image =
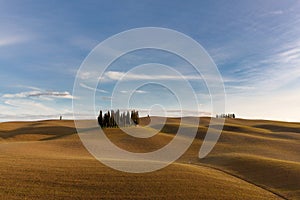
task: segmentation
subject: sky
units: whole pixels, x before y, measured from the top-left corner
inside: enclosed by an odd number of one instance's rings
[[[65,118],[73,118],[72,100],[76,98],[73,94],[73,87],[79,69],[84,60],[99,43],[116,34],[133,28],[150,27],[161,27],[175,30],[185,34],[201,44],[216,64],[224,82],[226,97],[226,113],[235,113],[237,117],[253,119],[265,119],[291,121],[300,121],[300,1],[282,1],[272,0],[250,1],[166,1],[151,0],[135,1],[29,1],[4,1],[0,1],[0,121],[59,118],[60,114]],[[200,112],[190,106],[185,106],[182,111],[182,115],[212,115],[209,93],[203,80],[195,78],[195,73],[190,65],[183,60],[166,52],[146,49],[125,55],[109,66],[103,76],[103,81],[98,84],[95,97],[96,110],[109,108],[116,83],[130,67],[143,64],[156,62],[172,66],[188,79],[193,88],[198,100]],[[177,115],[181,103],[167,87],[153,83],[136,88],[129,103],[130,107],[141,110],[142,114],[166,112],[170,115]],[[152,81],[151,71],[159,66],[148,66],[149,71],[133,71],[126,82],[135,82],[142,79]],[[170,77],[159,76],[168,83],[180,86],[175,75]],[[82,88],[88,90],[95,89],[85,83],[80,84]],[[79,74],[81,79],[89,79],[90,74]],[[118,91],[121,96],[130,92],[124,89]]]

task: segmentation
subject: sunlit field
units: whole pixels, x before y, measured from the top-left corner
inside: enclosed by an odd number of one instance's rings
[[[154,172],[141,174],[134,174],[116,171],[102,164],[90,155],[82,144],[76,132],[73,121],[64,120],[60,121],[14,122],[0,123],[0,167],[1,181],[0,199],[99,199],[103,198],[120,199],[141,199],[145,198],[174,199],[280,199],[300,199],[300,193],[300,159],[299,155],[300,145],[300,124],[272,121],[233,119],[227,119],[219,141],[211,153],[204,159],[198,159],[198,152],[207,129],[210,118],[201,118],[196,139],[186,153],[174,163],[163,169]],[[124,149],[134,152],[145,152],[157,150],[170,142],[175,134],[180,122],[178,118],[170,118],[158,134],[150,138],[137,139],[124,133],[119,128],[106,128],[105,132],[112,142]],[[142,118],[139,127],[127,127],[133,131],[141,132],[156,128],[156,123],[147,126],[147,120]]]

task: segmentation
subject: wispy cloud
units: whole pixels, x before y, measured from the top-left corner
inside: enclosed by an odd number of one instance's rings
[[[181,79],[190,80],[202,80],[202,77],[198,75],[176,75],[173,73],[167,74],[163,74],[159,73],[159,70],[156,74],[155,71],[154,71],[150,73],[137,73],[127,72],[127,73],[119,71],[106,71],[102,77],[96,77],[97,73],[92,71],[83,71],[85,72],[80,72],[76,77],[80,79],[88,82],[89,81],[94,81],[101,80],[102,82],[113,81],[123,80],[124,81],[147,80],[151,81],[152,80],[177,80]]]
[[[112,99],[112,97],[110,96],[102,96],[101,99],[105,101],[111,101]]]
[[[103,93],[108,93],[108,91],[100,89],[94,88],[91,87],[83,83],[80,83],[80,86],[87,89],[94,91],[97,91]]]
[[[29,100],[12,99],[10,100],[8,100],[4,101],[5,104],[11,106],[20,108],[25,109],[32,108],[30,109],[35,108],[40,110],[40,112],[43,111],[49,113],[49,112],[53,112],[56,111],[52,108],[48,107],[41,103],[35,101]]]
[[[270,91],[278,89],[300,78],[300,37],[291,35],[294,39],[289,42],[274,41],[276,48],[261,48],[249,55],[243,51],[241,47],[235,49],[241,49],[240,52],[235,52],[227,53],[229,48],[225,46],[219,48],[216,55],[220,54],[229,55],[219,64],[226,66],[220,68],[221,70],[227,91],[235,93],[246,93],[250,91],[253,96],[255,92],[259,93],[260,92]],[[230,60],[234,60],[235,62],[231,64]],[[281,33],[285,35],[285,32]]]
[[[65,91],[66,92],[49,91],[29,91],[27,92],[23,92],[11,94],[5,94],[1,96],[4,98],[18,98],[35,97],[44,97],[42,96],[49,97],[59,98],[68,99],[72,99],[73,97],[69,92]]]
[[[61,114],[64,118],[68,118],[71,119],[73,118],[71,109],[66,107],[59,108],[52,105],[45,104],[45,102],[31,99],[22,99],[16,98],[18,99],[11,99],[5,100],[2,104],[0,101],[0,106],[1,112],[0,117],[0,121],[23,120],[27,121],[28,120],[38,120],[56,118],[57,120]]]
[[[255,82],[255,85],[262,86],[267,89],[276,89],[289,83],[292,82],[300,77],[300,40],[299,42],[295,42],[288,44],[281,45],[281,46],[277,52],[269,53],[269,55],[257,62],[255,68],[258,70],[253,70],[249,77]],[[253,65],[249,63],[250,66]]]
[[[133,92],[134,93],[142,94],[149,93],[147,91],[143,90],[136,90],[132,91],[124,90],[119,91],[124,94]]]
[[[269,14],[274,15],[280,15],[284,13],[284,11],[282,10],[277,10],[269,12]]]
[[[37,87],[25,85],[16,85],[15,87],[21,88],[28,89],[36,91],[42,91],[42,89]]]
[[[23,36],[16,35],[6,36],[1,36],[0,34],[0,47],[11,45],[13,45],[18,44],[24,42],[28,40],[29,39]]]
[[[95,81],[100,80],[104,82],[111,81],[124,80],[124,81],[145,80],[175,80],[182,79],[193,80],[197,80],[201,79],[201,76],[191,75],[182,76],[176,75],[169,75],[167,74],[163,75],[158,73],[153,75],[153,71],[151,74],[145,73],[127,73],[119,71],[106,71],[102,77],[96,77],[97,73],[92,71],[86,71],[84,72],[80,72],[77,76],[79,79],[87,81]]]
[[[157,75],[152,74],[148,74],[132,73],[127,73],[116,71],[109,71],[105,73],[104,78],[110,80],[152,80],[177,80],[182,79],[193,80],[197,80],[201,79],[201,76],[191,75],[181,75],[183,76],[175,75],[167,75],[155,74]]]
[[[284,14],[284,11],[282,10],[272,10],[274,11],[270,11],[260,15],[262,17],[269,16],[280,15]]]

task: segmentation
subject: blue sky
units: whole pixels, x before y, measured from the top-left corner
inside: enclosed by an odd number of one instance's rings
[[[72,91],[76,73],[84,59],[96,45],[110,36],[129,29],[141,27],[161,27],[173,29],[183,33],[191,37],[203,46],[215,62],[223,78],[227,95],[226,112],[234,112],[239,117],[299,121],[300,115],[300,1],[277,1],[273,0],[249,1],[93,1],[0,1],[0,121],[13,120],[38,119],[52,118],[61,115],[71,119],[72,113]],[[130,66],[133,62],[126,62],[126,56],[109,69],[107,77],[113,81],[103,83],[99,88],[96,98],[100,108],[105,109],[111,96],[111,91],[116,80],[125,69],[119,67]],[[136,98],[137,104],[132,106],[146,111],[151,103],[157,103],[155,99],[151,99],[157,91],[164,90],[153,85],[140,88]],[[203,81],[193,85],[198,96],[203,113],[210,113],[209,99]],[[148,58],[158,53],[145,51],[128,56],[137,58],[139,64],[150,62]],[[176,112],[177,105],[171,95],[167,97],[159,96],[162,105],[168,105],[169,112]],[[160,53],[158,58],[168,58],[168,64],[184,66],[182,62]],[[186,75],[193,76],[193,71],[185,70]],[[189,107],[184,114],[189,115],[193,109]],[[83,85],[87,90],[89,85]],[[163,91],[158,94],[163,95]]]

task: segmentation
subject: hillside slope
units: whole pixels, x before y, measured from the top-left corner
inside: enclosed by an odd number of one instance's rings
[[[43,198],[54,199],[86,199],[105,198],[130,199],[134,198],[199,199],[276,199],[285,198],[296,199],[300,198],[299,185],[300,158],[297,154],[300,149],[299,124],[267,121],[257,121],[237,119],[227,120],[219,142],[210,154],[205,158],[200,160],[197,155],[207,129],[210,118],[201,118],[198,130],[197,137],[190,148],[178,161],[161,170],[144,174],[133,174],[115,171],[102,164],[93,158],[83,146],[76,133],[73,121],[66,121],[12,122],[0,123],[0,172],[1,176],[0,199],[39,199]],[[150,138],[137,139],[124,133],[119,129],[105,129],[106,133],[113,143],[124,149],[134,152],[147,152],[157,150],[170,142],[179,126],[180,119],[170,118],[162,129],[160,133]],[[138,132],[148,129],[154,129],[160,125],[152,122],[150,127],[136,127],[128,128]],[[140,124],[147,125],[147,121],[142,119]]]

